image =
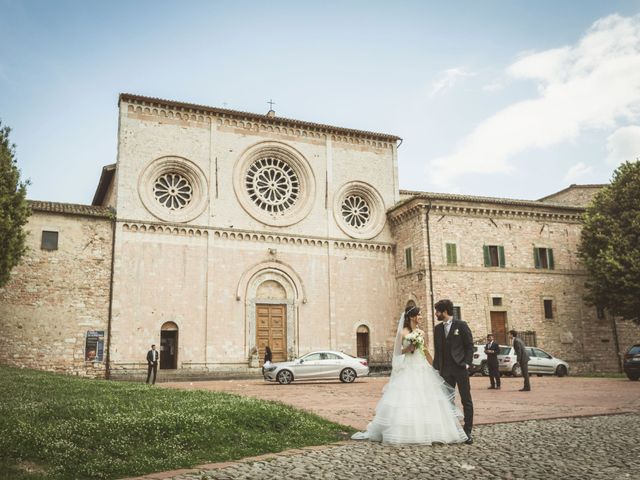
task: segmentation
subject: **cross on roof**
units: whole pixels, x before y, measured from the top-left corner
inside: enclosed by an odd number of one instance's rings
[[[273,100],[271,99],[267,102],[270,106],[270,110],[273,110],[273,105],[275,105],[275,102],[271,101]]]

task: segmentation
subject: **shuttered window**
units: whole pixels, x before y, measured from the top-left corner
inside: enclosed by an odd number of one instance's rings
[[[553,309],[553,300],[549,299],[545,299],[543,300],[544,308],[544,313],[545,319],[552,319],[554,318]]]
[[[484,265],[486,267],[499,267],[504,268],[506,263],[505,262],[505,255],[503,246],[486,245],[483,247]]]
[[[447,265],[457,265],[457,245],[454,243],[446,243],[446,257]]]
[[[534,264],[536,269],[554,269],[554,263],[553,250],[550,248],[544,248],[534,247]]]
[[[405,249],[405,259],[406,269],[409,270],[412,268],[412,248],[410,247]]]

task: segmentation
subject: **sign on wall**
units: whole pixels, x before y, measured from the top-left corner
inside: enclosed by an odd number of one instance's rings
[[[86,339],[85,352],[85,361],[93,361],[102,362],[104,354],[104,331],[87,331]]]

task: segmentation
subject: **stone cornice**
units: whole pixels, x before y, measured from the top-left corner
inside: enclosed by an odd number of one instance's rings
[[[201,237],[205,238],[211,236],[217,239],[224,239],[242,241],[253,241],[279,245],[290,245],[327,248],[331,244],[333,248],[386,253],[393,253],[395,245],[390,243],[380,242],[365,242],[353,240],[284,234],[236,229],[229,229],[200,226],[189,226],[178,224],[174,224],[147,222],[123,219],[118,219],[117,223],[122,224],[123,231],[138,233],[163,234],[192,237]]]
[[[387,214],[391,225],[396,226],[417,215],[426,214],[430,206],[432,214],[484,217],[551,221],[573,223],[580,223],[584,209],[579,207],[563,206],[536,202],[502,199],[494,199],[479,197],[467,197],[460,195],[434,194],[418,194],[411,198],[403,200],[388,210]]]
[[[248,112],[204,106],[130,94],[122,93],[119,98],[120,104],[126,103],[127,112],[136,113],[161,118],[170,118],[180,121],[203,123],[215,122],[218,126],[226,126],[243,129],[249,132],[272,132],[285,135],[323,139],[330,138],[334,141],[353,144],[366,145],[378,148],[389,148],[395,145],[402,138],[393,135],[333,126],[274,116],[262,115]]]

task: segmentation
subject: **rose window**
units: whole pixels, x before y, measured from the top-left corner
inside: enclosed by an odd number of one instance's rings
[[[365,199],[358,195],[349,195],[342,201],[341,212],[345,222],[353,228],[359,229],[367,225],[371,217],[370,208]]]
[[[298,176],[292,167],[287,163],[278,158],[266,157],[257,160],[249,167],[245,179],[245,184],[249,197],[258,207],[270,213],[280,213],[284,212],[294,205],[300,196],[300,184]]]
[[[187,179],[178,173],[166,173],[157,178],[153,187],[153,192],[156,199],[161,205],[171,210],[179,210],[184,208],[191,202],[193,194],[193,190],[191,185]]]

